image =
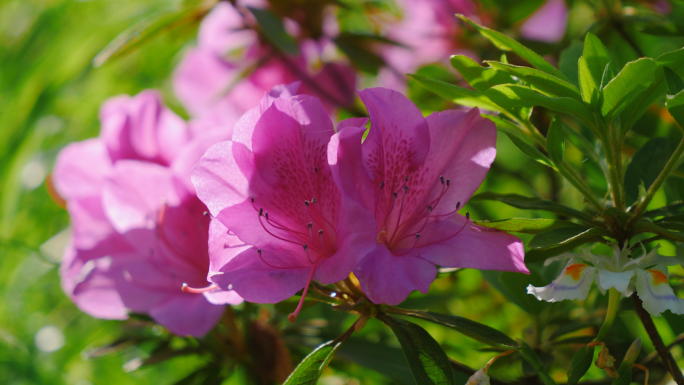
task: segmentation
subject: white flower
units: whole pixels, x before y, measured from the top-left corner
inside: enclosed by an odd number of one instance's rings
[[[665,257],[657,254],[658,246],[648,253],[644,251],[644,255],[634,259],[630,258],[630,250],[626,245],[622,250],[616,245],[612,245],[614,252],[613,257],[593,254],[587,250],[581,250],[581,253],[568,253],[546,261],[546,265],[554,261],[569,259],[560,276],[552,283],[544,287],[535,287],[529,284],[527,291],[538,299],[553,302],[569,299],[585,299],[594,280],[602,292],[614,288],[625,296],[630,296],[636,290],[643,303],[644,308],[653,316],[659,316],[664,311],[668,309],[676,314],[684,314],[684,300],[676,296],[669,284],[667,265],[682,264],[682,259],[677,257]]]

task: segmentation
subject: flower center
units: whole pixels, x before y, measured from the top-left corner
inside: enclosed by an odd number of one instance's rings
[[[668,279],[666,275],[662,272],[658,270],[652,269],[648,269],[650,270],[647,270],[652,276],[656,285],[663,284],[668,284]]]
[[[433,214],[452,185],[449,178],[445,179],[443,175],[439,177],[441,190],[437,197],[427,204],[424,211],[415,209],[413,214],[406,212],[407,200],[410,190],[408,185],[409,177],[404,178],[404,185],[400,192],[393,192],[389,199],[385,201],[386,212],[383,219],[378,220],[381,227],[377,237],[377,243],[386,245],[391,250],[409,249],[397,255],[404,255],[413,251],[418,246],[422,233],[430,221],[443,220],[457,213],[460,208],[460,202],[457,203],[455,209],[443,214]],[[377,220],[381,201],[385,196],[384,189],[386,183],[382,182],[379,187],[380,191],[375,204],[375,215]],[[466,213],[467,222],[453,234],[447,236],[443,239],[436,240],[429,240],[430,244],[443,242],[458,235],[470,221],[469,213]],[[413,242],[409,243],[412,238]]]
[[[576,281],[580,279],[580,275],[582,272],[588,265],[580,263],[579,263],[568,266],[566,269],[564,275],[569,275]]]

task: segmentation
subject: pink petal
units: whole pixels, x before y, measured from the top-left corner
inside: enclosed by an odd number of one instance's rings
[[[72,230],[73,230],[72,241],[75,247],[82,249],[91,249],[112,235],[116,232],[109,221],[102,205],[101,197],[97,196],[94,197],[79,199],[68,200],[67,207],[71,220]],[[109,247],[115,247],[121,240],[114,236]]]
[[[218,290],[209,292],[202,293],[208,302],[214,305],[238,305],[244,301],[235,291]]]
[[[156,321],[165,326],[173,333],[179,335],[189,335],[199,337],[205,335],[214,327],[221,317],[224,311],[224,306],[211,304],[207,300],[203,295],[181,293],[178,295],[173,295],[158,303],[150,309],[149,314]]]
[[[359,280],[364,292],[372,302],[379,304],[384,303],[391,305],[399,305],[414,290],[418,290],[424,294],[428,292],[430,285],[436,276],[437,270],[434,264],[418,257],[408,256],[393,256],[384,245],[378,245],[374,251],[367,255],[357,266],[354,273]]]
[[[375,201],[376,190],[365,168],[362,153],[362,138],[366,129],[363,125],[354,127],[354,124],[363,123],[360,121],[351,121],[349,119],[340,123],[338,127],[339,132],[331,137],[328,147],[328,160],[334,180],[343,195],[352,199],[368,208],[373,208]]]
[[[52,177],[59,194],[66,200],[84,198],[99,195],[103,186],[105,177],[111,172],[112,162],[102,141],[98,139],[89,139],[82,142],[73,143],[64,148],[59,154],[56,161]]]
[[[443,221],[437,221],[429,223],[421,234],[419,245],[412,254],[420,255],[424,259],[443,267],[453,267],[472,268],[482,270],[508,271],[529,273],[524,261],[524,248],[521,240],[510,234],[469,224],[463,227],[466,221],[465,217],[457,215]]]
[[[198,40],[199,46],[210,51],[216,55],[221,56],[231,51],[247,47],[258,42],[256,31],[246,28],[242,15],[228,2],[219,2],[212,10],[202,21],[199,28],[198,35]]]
[[[202,135],[194,139],[183,148],[177,155],[171,166],[174,174],[185,187],[188,192],[195,193],[195,188],[191,180],[192,171],[195,166],[200,160],[208,148],[217,143],[230,139],[231,129],[220,131],[211,131],[207,134]]]
[[[565,34],[568,18],[568,9],[564,0],[549,0],[531,16],[527,20],[520,28],[521,35],[527,39],[551,43],[555,43],[561,40]]]

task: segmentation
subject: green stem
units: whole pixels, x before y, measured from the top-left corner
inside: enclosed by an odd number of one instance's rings
[[[612,326],[616,317],[620,302],[621,297],[621,293],[614,288],[609,288],[609,301],[607,309],[607,313],[602,326],[594,340],[596,342],[600,342],[605,336]]]
[[[593,193],[588,187],[576,173],[575,170],[568,166],[567,164],[563,163],[558,169],[562,176],[564,177],[578,190],[597,211],[601,212],[604,210],[603,206]]]
[[[660,174],[648,190],[643,200],[638,205],[633,216],[628,220],[628,225],[639,219],[646,209],[651,200],[673,170],[684,150],[684,138],[680,143]]]
[[[621,153],[617,141],[614,135],[614,124],[611,123],[608,129],[607,135],[600,135],[606,154],[606,160],[608,165],[611,189],[611,195],[613,200],[614,206],[624,210],[625,206],[624,199],[622,194],[621,173]]]

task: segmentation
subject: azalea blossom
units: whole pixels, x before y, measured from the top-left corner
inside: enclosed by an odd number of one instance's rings
[[[361,204],[373,219],[363,226],[374,229],[373,250],[361,260],[353,271],[366,295],[375,303],[399,304],[415,289],[425,294],[437,273],[437,266],[527,272],[522,242],[515,236],[473,225],[468,215],[459,215],[458,211],[481,184],[495,157],[496,128],[492,122],[480,116],[477,108],[469,111],[449,110],[424,117],[414,104],[398,92],[381,88],[371,88],[359,92],[369,112],[371,124],[367,138],[361,143],[366,127],[363,121],[342,121],[339,133],[334,136],[328,149],[328,160],[332,166],[333,175],[344,199],[343,204]]]
[[[557,43],[564,37],[568,21],[568,9],[565,0],[548,0],[545,4],[540,7],[535,13],[530,16],[520,28],[521,36],[527,39],[549,43]]]
[[[303,289],[302,301],[289,318],[294,320],[301,309],[310,281],[315,280],[328,284],[345,279],[361,257],[367,253],[376,233],[367,227],[371,217],[358,205],[350,204],[344,211],[340,207],[342,198],[334,182],[326,156],[326,148],[334,131],[332,123],[319,99],[305,95],[293,95],[292,88],[280,88],[265,96],[259,106],[247,112],[235,126],[232,140],[216,144],[207,151],[193,171],[192,180],[199,196],[214,217],[210,229],[210,279],[224,289],[231,288],[248,301],[260,303],[274,303],[287,299]]]
[[[223,313],[223,304],[239,304],[242,300],[236,293],[218,290],[215,286],[201,291],[203,295],[183,291],[183,283],[199,287],[210,285],[206,278],[209,266],[207,243],[209,219],[202,214],[207,209],[197,198],[189,178],[190,169],[209,145],[220,138],[215,133],[195,137],[184,121],[163,105],[159,94],[153,91],[145,91],[134,97],[123,96],[112,98],[103,105],[100,115],[102,127],[100,137],[69,145],[58,156],[53,176],[56,189],[67,202],[73,231],[71,243],[67,249],[60,268],[63,289],[80,309],[95,317],[109,319],[127,319],[129,312],[146,313],[176,334],[201,336],[212,329]]]
[[[642,301],[645,309],[653,316],[660,316],[665,310],[669,310],[676,314],[684,314],[684,300],[676,296],[670,286],[667,266],[683,263],[680,258],[672,257],[665,257],[658,254],[658,246],[649,252],[644,251],[643,255],[637,258],[630,258],[631,252],[630,248],[626,245],[621,249],[616,245],[611,245],[613,249],[613,256],[598,255],[584,249],[579,253],[567,253],[558,257],[546,260],[546,264],[559,260],[564,260],[568,261],[560,276],[552,283],[544,287],[527,286],[528,294],[534,295],[537,299],[553,302],[569,299],[585,299],[594,281],[603,293],[612,287],[626,297],[631,296],[635,290]]]
[[[256,22],[247,7],[256,5],[243,1],[238,1],[235,6],[229,2],[219,2],[200,24],[197,46],[188,50],[174,72],[173,81],[174,92],[193,117],[203,117],[210,115],[215,119],[230,122],[227,126],[232,126],[243,113],[257,105],[265,93],[276,85],[302,81],[299,92],[319,96],[328,110],[341,106],[349,106],[353,100],[356,75],[351,67],[338,60],[323,60],[323,50],[332,43],[325,40],[302,39],[299,43],[301,55],[293,56],[279,52],[261,40],[256,30]]]

